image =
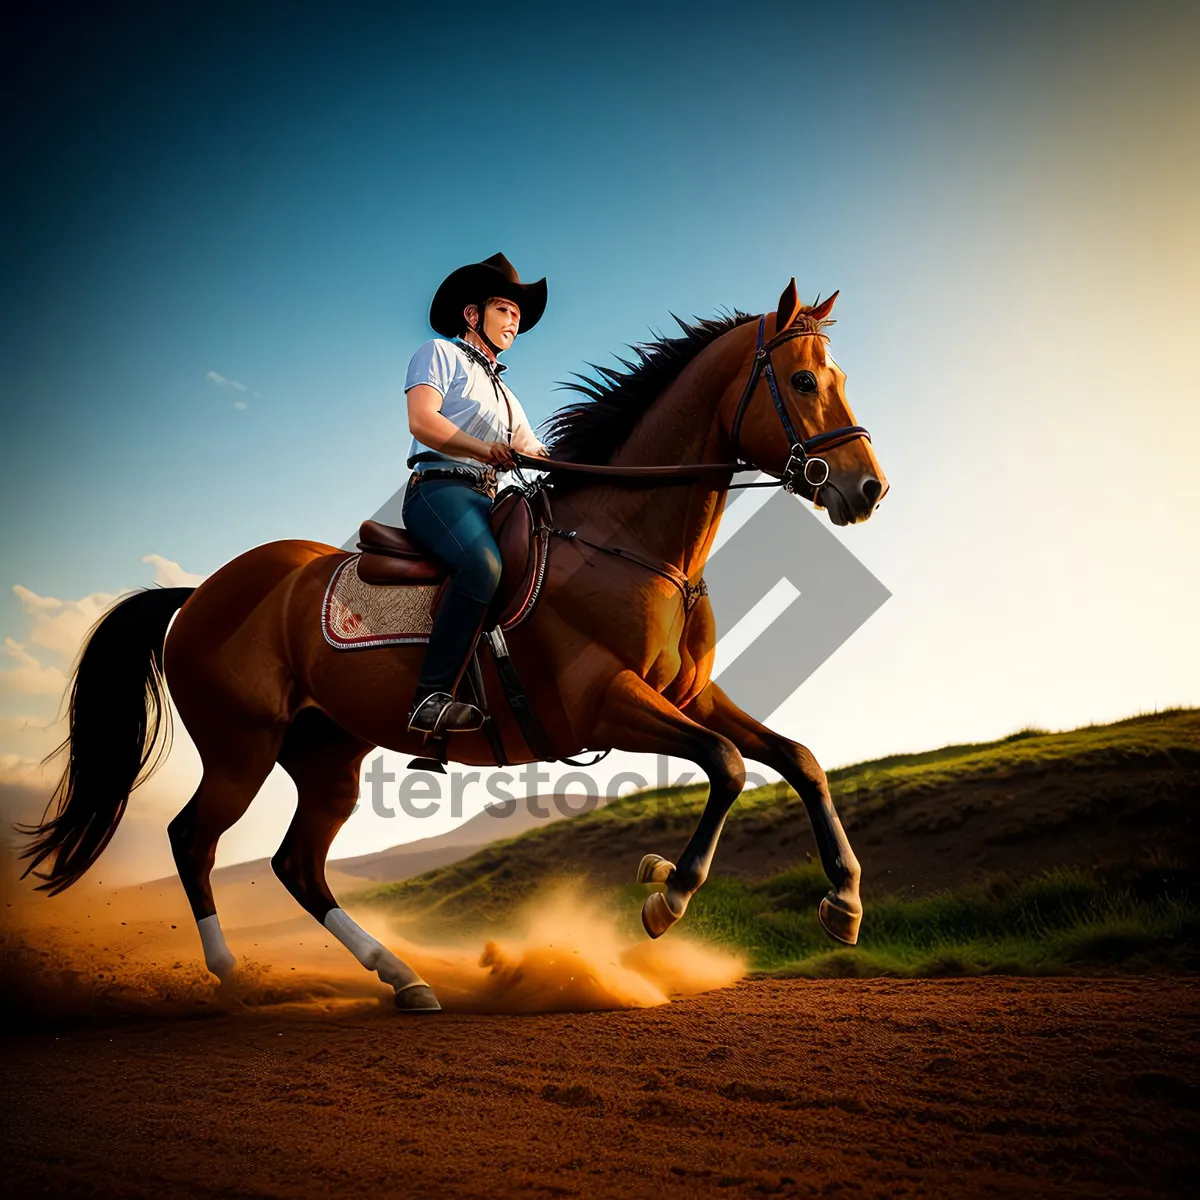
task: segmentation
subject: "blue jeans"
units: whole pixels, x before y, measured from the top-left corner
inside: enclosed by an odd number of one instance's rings
[[[499,584],[501,573],[500,552],[488,523],[493,500],[463,484],[452,480],[433,480],[409,487],[403,506],[404,528],[448,569],[452,578],[436,614],[415,698],[417,702],[436,691],[454,694],[483,624],[485,612]]]

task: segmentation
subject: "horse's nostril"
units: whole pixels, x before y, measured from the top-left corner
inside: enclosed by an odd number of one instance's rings
[[[872,507],[879,500],[882,490],[882,486],[880,482],[873,477],[868,477],[862,485],[862,491],[868,502]]]

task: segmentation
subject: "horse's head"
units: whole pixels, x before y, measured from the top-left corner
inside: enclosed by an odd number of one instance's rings
[[[794,278],[783,292],[776,313],[750,323],[743,341],[747,354],[734,391],[738,394],[724,410],[729,414],[729,432],[735,451],[752,464],[789,482],[790,489],[828,510],[833,524],[847,525],[868,519],[889,487],[865,430],[858,426],[845,396],[846,377],[826,349],[825,327],[838,293],[812,308],[799,304]],[[762,350],[753,331],[760,330]]]

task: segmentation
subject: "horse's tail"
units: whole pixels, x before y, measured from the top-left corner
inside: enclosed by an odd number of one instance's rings
[[[156,769],[170,748],[170,709],[166,706],[162,670],[164,641],[170,620],[195,589],[186,587],[137,591],[110,609],[89,632],[70,688],[68,737],[52,754],[68,750],[66,767],[39,825],[17,829],[33,839],[20,856],[32,859],[21,878],[32,872],[44,882],[37,887],[54,895],[76,882],[96,861],[117,829],[132,790]],[[35,869],[53,856],[53,864],[45,874]],[[155,748],[164,729],[166,735],[156,756]],[[154,755],[150,770],[141,774]]]

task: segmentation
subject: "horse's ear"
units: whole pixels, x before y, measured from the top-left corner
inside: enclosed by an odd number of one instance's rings
[[[823,302],[809,311],[808,316],[817,321],[825,320],[831,312],[840,290],[835,292]]]
[[[801,306],[798,298],[795,279],[793,277],[784,290],[780,298],[776,316],[774,333],[778,334],[789,326],[798,314]]]

